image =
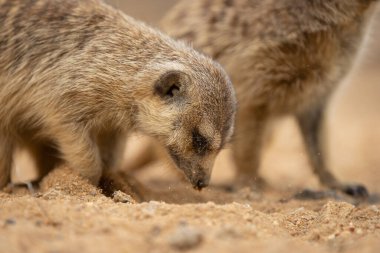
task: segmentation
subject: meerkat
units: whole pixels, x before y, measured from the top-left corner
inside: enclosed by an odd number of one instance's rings
[[[311,166],[322,184],[355,196],[366,196],[367,192],[364,186],[354,184],[350,185],[339,182],[326,166],[319,136],[322,118],[329,98],[351,67],[366,33],[369,22],[375,7],[375,0],[333,0],[329,1],[317,0],[288,0],[284,1],[266,0],[202,0],[188,1],[182,0],[172,9],[162,21],[162,29],[174,37],[189,41],[198,49],[220,62],[230,76],[236,90],[238,102],[238,111],[236,119],[236,135],[233,142],[233,153],[238,170],[238,179],[243,185],[250,184],[257,178],[264,131],[269,120],[282,115],[295,115],[305,143]]]
[[[191,48],[97,0],[0,0],[0,188],[9,182],[12,154],[17,147],[26,148],[33,156],[41,170],[50,169],[60,163],[66,164],[92,183],[97,184],[104,170],[117,167],[126,135],[133,131],[139,131],[155,138],[166,148],[176,164],[197,190],[207,186],[215,156],[232,135],[236,103],[233,87],[227,75],[220,65]]]

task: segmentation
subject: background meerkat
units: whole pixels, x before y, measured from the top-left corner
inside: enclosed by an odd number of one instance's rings
[[[96,0],[37,0],[0,0],[0,188],[9,182],[12,154],[16,148],[28,149],[37,162],[39,168],[49,170],[59,162],[64,162],[94,184],[98,182],[104,168],[118,167],[118,159],[123,148],[124,138],[128,131],[138,130],[159,140],[168,150],[174,161],[196,188],[201,189],[207,185],[215,156],[232,134],[235,108],[234,92],[229,79],[222,68],[210,59],[196,52],[192,49]]]
[[[271,0],[260,1],[256,0],[197,0],[195,1],[182,1],[163,19],[162,26],[169,34],[192,42],[195,47],[210,55],[224,66],[231,77],[236,89],[239,105],[236,123],[236,136],[233,149],[235,159],[239,172],[239,181],[245,184],[251,184],[258,176],[263,133],[270,119],[287,114],[296,115],[304,139],[312,168],[323,184],[331,188],[338,189],[355,196],[366,196],[368,191],[361,185],[347,185],[338,181],[326,166],[319,138],[321,122],[328,99],[350,68],[359,49],[375,6],[376,1],[370,0],[329,1],[315,0],[308,1],[302,0],[277,1]]]

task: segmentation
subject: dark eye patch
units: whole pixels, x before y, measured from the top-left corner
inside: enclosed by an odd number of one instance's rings
[[[198,129],[194,129],[192,132],[192,144],[194,149],[197,155],[204,156],[209,149],[209,143],[207,139],[199,133]]]

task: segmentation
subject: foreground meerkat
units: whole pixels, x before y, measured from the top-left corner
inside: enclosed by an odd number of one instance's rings
[[[163,19],[162,26],[170,35],[189,41],[197,48],[211,56],[222,64],[230,76],[235,87],[239,104],[236,122],[236,136],[233,147],[234,157],[239,171],[238,175],[243,184],[250,184],[257,178],[263,134],[269,120],[275,117],[290,114],[297,118],[306,146],[312,168],[319,178],[321,183],[331,188],[341,190],[351,195],[366,196],[368,191],[361,185],[347,185],[338,181],[326,166],[319,136],[321,122],[328,99],[350,68],[363,40],[371,16],[374,10],[376,0],[332,0],[328,1],[318,0],[288,0],[284,1],[266,0],[203,0],[187,1],[183,0]]]
[[[176,164],[185,174],[195,188],[200,189],[207,186],[215,156],[232,135],[236,100],[230,80],[219,65],[192,49],[96,0],[0,0],[0,188],[8,183],[14,150],[18,147],[29,150],[42,170],[52,169],[57,163],[63,162],[96,185],[104,169],[117,167],[126,134],[131,131],[139,131],[156,138],[165,146]]]

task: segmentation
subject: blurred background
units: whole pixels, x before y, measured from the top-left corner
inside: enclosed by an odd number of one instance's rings
[[[334,95],[329,107],[325,122],[324,133],[324,142],[327,152],[329,166],[339,178],[346,181],[361,182],[367,185],[370,190],[380,192],[380,150],[380,23],[380,11],[378,11],[363,49],[362,53],[353,70]],[[301,140],[293,119],[286,118],[277,123],[265,149],[261,172],[272,184],[279,188],[317,186],[317,181],[309,168]],[[173,0],[106,0],[111,4],[122,11],[155,27],[159,27],[159,21],[163,16],[177,1]],[[215,168],[212,180],[221,182],[230,178],[232,171],[232,166],[220,161]]]

